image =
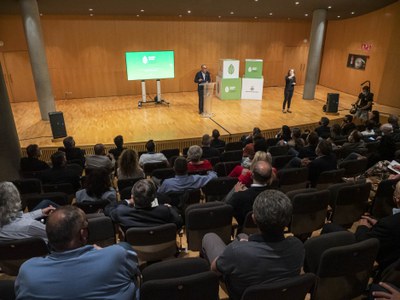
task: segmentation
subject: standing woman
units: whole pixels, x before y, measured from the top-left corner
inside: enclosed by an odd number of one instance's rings
[[[290,113],[291,113],[290,109],[291,101],[293,95],[294,89],[294,85],[296,85],[296,79],[294,69],[289,69],[287,76],[285,76],[285,80],[284,99],[282,112],[285,113],[286,113],[285,108],[287,103],[287,112]]]

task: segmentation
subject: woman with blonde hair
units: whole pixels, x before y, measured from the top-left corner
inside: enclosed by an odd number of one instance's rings
[[[140,178],[145,178],[145,175],[142,169],[139,165],[138,160],[138,155],[136,151],[131,149],[125,149],[121,154],[118,160],[118,164],[117,175],[118,179],[137,178],[142,177]]]

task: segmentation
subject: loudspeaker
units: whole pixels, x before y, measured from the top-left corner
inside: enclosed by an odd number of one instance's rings
[[[327,103],[326,112],[329,113],[336,113],[338,112],[339,98],[339,94],[337,93],[328,93],[327,96]]]
[[[63,114],[62,112],[49,112],[49,117],[53,138],[55,139],[68,136],[67,135]]]

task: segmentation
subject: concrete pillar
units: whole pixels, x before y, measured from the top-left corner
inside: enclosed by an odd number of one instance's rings
[[[49,120],[48,113],[55,111],[55,105],[53,92],[49,74],[41,26],[39,11],[37,3],[37,0],[19,0],[23,20],[23,24],[32,68],[33,77],[42,120]]]
[[[310,41],[310,45],[307,65],[306,76],[303,94],[303,99],[309,100],[313,100],[315,95],[315,90],[319,77],[320,68],[322,52],[322,49],[324,41],[326,22],[326,15],[327,13],[325,9],[318,9],[313,12],[313,17],[311,29]]]
[[[15,124],[4,79],[4,75],[0,64],[0,113],[1,111],[0,123],[0,181],[10,181],[19,178],[19,168],[21,153],[19,141]]]

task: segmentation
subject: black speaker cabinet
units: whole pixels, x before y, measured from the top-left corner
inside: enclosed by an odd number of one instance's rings
[[[326,112],[329,113],[336,113],[338,112],[339,98],[339,94],[337,93],[328,93],[327,96],[327,101]]]
[[[49,112],[49,117],[52,133],[54,139],[65,137],[67,136],[67,134],[64,120],[63,113],[61,112]]]

